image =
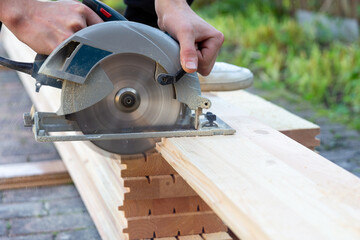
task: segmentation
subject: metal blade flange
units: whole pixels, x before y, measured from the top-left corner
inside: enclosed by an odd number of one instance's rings
[[[100,64],[102,68],[114,85],[114,90],[105,98],[92,106],[71,115],[71,119],[75,119],[84,134],[91,134],[133,132],[148,131],[152,129],[169,129],[176,124],[180,114],[181,103],[175,99],[173,85],[162,86],[154,80],[155,70],[155,62],[147,57],[136,54],[118,54],[103,60]],[[94,144],[107,151],[120,154],[133,154],[143,152],[154,147],[157,139],[138,139],[136,140],[93,141]]]

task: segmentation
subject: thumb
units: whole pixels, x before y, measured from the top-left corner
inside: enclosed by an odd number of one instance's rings
[[[198,60],[197,53],[195,45],[195,39],[193,35],[194,34],[184,34],[180,39],[179,37],[180,49],[180,59],[182,67],[186,72],[191,73],[197,71],[198,64]]]

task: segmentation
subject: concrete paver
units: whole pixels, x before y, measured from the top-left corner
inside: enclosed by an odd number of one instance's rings
[[[39,217],[36,216],[28,218],[23,218],[13,219],[10,221],[11,227],[9,235],[22,235],[38,233],[52,233],[60,231],[65,231],[78,229],[82,229],[88,227],[94,227],[93,222],[88,214],[78,213],[68,214],[51,216]]]

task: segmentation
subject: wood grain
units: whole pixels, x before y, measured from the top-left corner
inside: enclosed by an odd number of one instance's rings
[[[152,150],[143,154],[139,154],[127,156],[121,156],[121,164],[123,165],[123,169],[121,172],[121,177],[141,177],[159,175],[169,175],[177,173],[162,157],[156,150]]]
[[[163,139],[162,143],[158,144],[158,149],[170,164],[220,217],[240,239],[360,239],[360,179],[277,131],[253,119],[239,114],[240,110],[213,95],[213,110],[237,131],[235,135],[231,136],[204,137],[198,138],[181,138]]]
[[[224,92],[219,92],[205,93],[204,96],[216,96],[228,102],[229,110],[234,106],[242,110],[236,113],[240,116],[244,116],[254,118],[271,127],[283,133],[303,145],[309,148],[313,148],[320,145],[320,141],[316,137],[320,132],[319,126],[311,122],[299,117],[280,107],[258,96],[249,93],[244,90],[238,90],[240,91]]]
[[[179,197],[159,199],[133,200],[124,200],[124,204],[121,206],[119,206],[119,210],[124,211],[125,217],[133,217],[153,215],[164,215],[176,213],[181,213],[203,211],[209,211],[211,210],[205,202],[198,196],[192,196],[190,197]]]
[[[125,194],[125,199],[129,200],[136,199],[148,199],[171,198],[178,197],[195,196],[197,195],[187,183],[177,174],[173,175],[152,176],[146,177],[138,177],[124,178],[124,186],[131,190]]]
[[[207,233],[202,234],[203,239],[206,240],[232,240],[231,236],[226,232],[220,232],[216,233],[209,233],[205,234]]]
[[[209,212],[200,212],[190,213],[174,214],[155,216],[128,218],[128,229],[124,229],[124,233],[128,233],[131,239],[132,239],[173,236],[190,235],[211,232],[227,231],[227,228],[223,224],[221,220],[211,211]]]

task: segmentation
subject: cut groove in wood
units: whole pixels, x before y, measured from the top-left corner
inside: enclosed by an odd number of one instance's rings
[[[130,191],[124,195],[126,200],[143,199],[150,199],[169,198],[180,197],[195,196],[197,195],[189,185],[177,174],[173,175],[174,176],[168,175],[160,176],[138,177],[134,177],[124,178],[124,186],[130,189]]]
[[[121,171],[121,177],[139,177],[159,175],[168,175],[176,173],[174,169],[166,162],[156,150],[151,150],[144,154],[139,154],[128,156],[121,156],[121,163],[125,169]]]

